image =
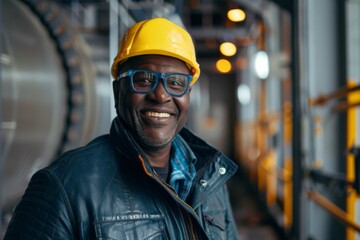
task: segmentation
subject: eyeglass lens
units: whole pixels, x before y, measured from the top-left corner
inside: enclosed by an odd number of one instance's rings
[[[133,78],[132,79],[134,88],[139,92],[148,92],[152,90],[157,83],[159,79],[157,79],[158,77],[154,73],[142,71],[138,71],[133,74]],[[164,82],[165,84],[165,88],[170,94],[179,95],[184,94],[187,89],[188,76],[184,75],[183,75],[175,73],[170,73],[172,74],[167,75]]]

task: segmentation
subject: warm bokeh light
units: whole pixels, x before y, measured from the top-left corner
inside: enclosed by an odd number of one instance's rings
[[[234,22],[240,22],[245,20],[246,19],[246,15],[245,11],[244,11],[241,9],[232,9],[228,11],[227,15],[229,19],[230,20]]]
[[[233,43],[229,42],[225,42],[220,45],[220,51],[223,55],[227,56],[231,56],[235,55],[237,51],[237,47]]]
[[[219,72],[226,73],[230,72],[232,67],[230,61],[229,61],[225,59],[221,59],[217,61],[216,64],[217,69]]]

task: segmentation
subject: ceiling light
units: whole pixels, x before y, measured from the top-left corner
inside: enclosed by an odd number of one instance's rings
[[[244,11],[241,9],[232,9],[228,11],[227,15],[230,20],[234,22],[240,22],[245,20],[246,19],[246,15],[245,11]]]
[[[222,73],[226,73],[230,72],[232,67],[230,62],[228,60],[224,59],[221,59],[216,62],[216,64],[217,70]]]
[[[229,42],[225,42],[220,45],[220,51],[223,55],[227,56],[231,56],[235,55],[237,51],[237,47],[233,43]]]
[[[256,53],[254,66],[257,76],[261,79],[265,79],[268,77],[269,73],[269,61],[268,54],[264,51],[260,51]]]
[[[250,103],[251,99],[251,92],[249,86],[246,84],[240,84],[238,87],[237,92],[237,96],[239,101],[242,105],[246,105]]]

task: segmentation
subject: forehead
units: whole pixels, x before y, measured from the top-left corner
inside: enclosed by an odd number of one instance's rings
[[[134,57],[125,62],[126,63],[124,64],[128,66],[127,68],[136,69],[147,69],[151,70],[164,72],[169,71],[173,71],[185,73],[190,73],[190,71],[187,65],[183,61],[173,57],[158,55],[145,55],[141,56]]]

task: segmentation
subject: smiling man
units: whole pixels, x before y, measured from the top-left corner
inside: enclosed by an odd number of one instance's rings
[[[146,154],[151,165],[157,167],[165,167],[169,162],[171,146],[171,142],[178,132],[183,128],[188,116],[190,97],[189,93],[191,89],[189,86],[192,76],[189,69],[184,62],[178,59],[171,57],[159,55],[145,55],[143,56],[138,56],[121,65],[119,69],[123,73],[119,75],[114,83],[114,92],[117,112],[120,120],[127,127]]]
[[[200,71],[191,37],[183,28],[163,18],[155,18],[140,22],[131,27],[122,39],[118,53],[114,60],[112,67],[114,97],[117,116],[114,120],[109,134],[97,138],[84,147],[65,153],[48,167],[37,172],[33,177],[25,194],[16,209],[4,239],[174,239],[221,239],[228,240],[237,239],[237,232],[233,217],[225,183],[235,173],[237,165],[183,127],[188,117],[191,88],[198,79]]]

